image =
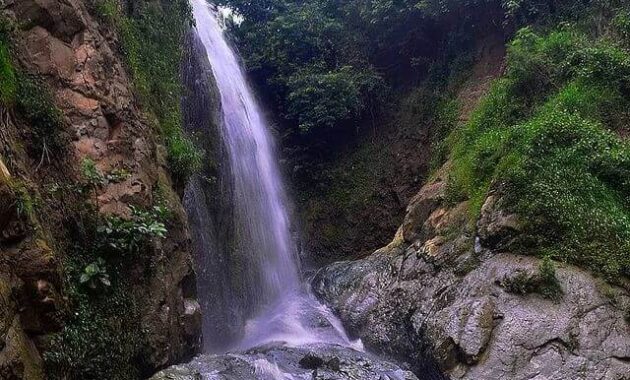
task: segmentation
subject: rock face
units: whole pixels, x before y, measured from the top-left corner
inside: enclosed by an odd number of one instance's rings
[[[498,199],[491,195],[476,227],[466,222],[467,203],[446,207],[443,200],[445,183],[439,178],[423,188],[409,207],[406,219],[396,240],[389,246],[362,260],[334,264],[321,270],[312,281],[314,292],[335,310],[352,334],[363,339],[364,344],[373,351],[409,364],[416,374],[426,371],[427,359],[434,359],[438,367],[453,379],[595,379],[618,380],[630,379],[630,322],[626,319],[630,300],[627,290],[607,285],[581,269],[566,265],[557,267],[556,276],[562,291],[549,299],[537,294],[515,294],[505,285],[523,273],[536,274],[540,263],[537,258],[515,255],[502,249],[519,228],[518,218],[500,211]]]
[[[397,366],[378,359],[371,355],[334,345],[316,345],[293,348],[277,345],[272,345],[254,349],[241,353],[206,356],[201,356],[188,364],[169,368],[155,375],[151,380],[195,380],[209,378],[219,380],[235,380],[240,379],[263,380],[289,379],[320,380],[368,379],[393,380],[419,380],[411,372],[403,370]]]
[[[16,30],[15,55],[23,71],[41,80],[52,93],[54,103],[63,115],[64,130],[59,132],[67,143],[64,152],[51,151],[34,158],[29,152],[28,132],[31,126],[2,109],[0,136],[1,175],[0,182],[0,219],[1,230],[0,247],[0,379],[44,379],[41,355],[48,335],[63,328],[53,316],[70,309],[61,263],[71,242],[61,240],[65,231],[78,220],[86,208],[70,195],[63,195],[63,202],[49,199],[52,187],[79,181],[79,168],[86,159],[93,161],[98,171],[105,174],[123,170],[128,175],[98,187],[90,194],[91,202],[101,216],[129,217],[129,204],[149,208],[155,204],[157,194],[165,200],[173,214],[166,239],[150,246],[151,263],[139,261],[129,267],[132,297],[140,309],[143,337],[142,357],[134,358],[149,372],[194,355],[200,347],[200,309],[196,299],[195,276],[186,219],[179,197],[175,192],[166,165],[165,149],[159,145],[155,129],[146,120],[136,102],[132,85],[117,50],[117,38],[108,26],[100,24],[88,11],[89,2],[76,0],[7,0],[0,3],[0,14],[20,27]],[[29,192],[36,193],[42,208],[28,218],[16,208],[16,192],[9,178],[10,174],[28,184]]]

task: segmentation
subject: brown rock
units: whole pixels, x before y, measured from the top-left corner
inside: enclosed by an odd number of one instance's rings
[[[0,378],[4,380],[43,380],[45,377],[43,371],[43,364],[40,356],[34,344],[22,330],[19,321],[15,318],[6,335],[4,348],[0,352]]]
[[[68,2],[56,0],[17,0],[13,8],[17,17],[25,23],[41,26],[54,35],[66,42],[70,42],[75,35],[86,27],[85,21],[78,10],[76,4],[71,4],[73,0]]]
[[[32,65],[42,74],[54,75],[68,80],[74,72],[75,66],[74,51],[67,44],[53,36],[44,28],[37,26],[28,32],[24,41],[25,45],[24,47],[26,54],[24,58],[27,65]]]
[[[412,242],[419,237],[424,224],[431,214],[440,206],[443,199],[445,187],[444,182],[435,182],[424,186],[416,196],[412,200],[409,206],[402,226],[404,239],[408,242]]]
[[[11,176],[9,171],[5,165],[1,158],[0,159],[0,184],[2,183],[6,183],[10,178]]]

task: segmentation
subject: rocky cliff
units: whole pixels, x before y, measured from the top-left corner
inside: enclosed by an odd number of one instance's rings
[[[630,327],[627,310],[630,300],[626,289],[609,285],[583,270],[569,265],[558,265],[552,279],[547,278],[541,259],[517,255],[501,248],[501,244],[518,230],[518,219],[501,211],[495,196],[487,198],[480,221],[473,227],[467,223],[467,203],[447,207],[444,202],[444,182],[438,178],[421,190],[410,205],[403,225],[392,243],[364,260],[334,264],[320,271],[313,281],[314,291],[337,311],[351,333],[361,338],[368,348],[408,364],[419,373],[425,371],[426,363],[435,359],[441,369],[455,379],[627,379],[630,372]]]
[[[498,55],[482,54],[470,72],[470,79],[454,93],[456,121],[441,143],[448,153],[408,204],[406,215],[393,241],[367,258],[333,264],[319,271],[311,282],[316,295],[336,311],[351,334],[362,339],[368,349],[408,366],[418,375],[437,370],[455,379],[597,379],[624,380],[630,378],[630,292],[628,244],[628,162],[627,119],[615,107],[627,108],[626,61],[628,54],[627,25],[618,22],[628,14],[624,4],[557,2],[549,10],[539,2],[518,2],[532,12],[524,19],[525,25],[506,46],[507,60],[497,59]]]
[[[200,312],[196,297],[195,277],[186,217],[170,176],[166,147],[146,109],[141,106],[121,52],[121,43],[114,28],[97,15],[95,2],[72,0],[10,0],[1,2],[2,27],[8,60],[4,63],[16,84],[12,100],[3,98],[0,137],[0,193],[0,377],[10,379],[68,378],[130,379],[145,376],[169,364],[191,357],[200,348]]]
[[[368,349],[407,366],[417,374],[443,372],[453,379],[590,379],[626,380],[630,373],[630,299],[628,280],[622,277],[614,285],[576,266],[551,262],[514,248],[514,244],[524,233],[525,220],[509,210],[500,187],[485,196],[479,215],[471,218],[471,202],[448,199],[449,175],[452,163],[448,162],[431,177],[410,202],[404,220],[392,242],[365,259],[336,263],[320,270],[311,282],[315,294],[336,311],[351,335],[361,338]],[[482,54],[469,81],[459,91],[459,119],[466,122],[488,88],[492,78],[501,74],[502,61]]]

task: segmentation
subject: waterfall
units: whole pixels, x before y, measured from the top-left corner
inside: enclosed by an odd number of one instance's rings
[[[200,297],[217,302],[205,302],[204,340],[209,351],[225,349],[225,340],[233,340],[229,348],[247,348],[273,341],[296,345],[315,342],[329,342],[350,345],[350,342],[332,313],[307,294],[300,281],[299,264],[296,245],[291,235],[287,198],[277,161],[274,144],[269,125],[247,81],[236,54],[227,41],[217,12],[204,0],[191,0],[196,24],[196,35],[205,53],[219,92],[221,107],[220,134],[228,166],[225,170],[232,208],[230,223],[234,229],[232,246],[220,248],[220,242],[207,243],[215,234],[202,231],[209,228],[208,217],[200,208],[207,207],[201,199],[201,182],[197,179],[192,181],[187,190],[187,207],[193,219],[193,240],[202,241],[196,245],[204,251],[205,259],[197,261],[203,268],[206,284],[200,284]],[[234,325],[241,330],[236,338],[222,332],[233,329]]]

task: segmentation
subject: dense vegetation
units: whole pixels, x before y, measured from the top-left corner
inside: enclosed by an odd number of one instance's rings
[[[627,140],[629,116],[630,14],[626,3],[614,0],[554,1],[549,0],[395,1],[268,0],[259,2],[223,0],[243,18],[231,26],[250,73],[279,116],[285,139],[289,151],[345,145],[350,141],[341,131],[353,129],[365,132],[375,126],[395,124],[395,128],[430,128],[433,152],[433,170],[449,159],[448,201],[471,200],[471,220],[476,218],[489,191],[502,193],[505,207],[523,216],[525,232],[516,249],[583,266],[614,280],[630,273],[630,152]],[[298,185],[306,183],[299,194],[310,201],[308,219],[318,219],[332,208],[340,220],[357,211],[357,202],[379,203],[375,189],[389,168],[378,142],[365,142],[353,153],[329,154],[335,162],[314,167],[298,177]],[[509,44],[506,72],[474,112],[469,122],[457,129],[457,87],[469,68],[474,42],[492,25],[498,25]],[[322,229],[330,241],[342,240],[346,226],[337,223]],[[317,161],[321,155],[301,155],[302,162],[293,157],[300,171]],[[408,94],[400,106],[392,107],[400,94]],[[414,109],[425,110],[415,114],[416,121],[406,122]],[[407,90],[421,86],[422,92]]]
[[[122,169],[103,174],[89,158],[80,163],[81,181],[74,182],[69,178],[49,178],[51,182],[39,190],[44,192],[41,208],[35,211],[28,187],[18,181],[13,187],[20,209],[29,214],[38,213],[59,217],[57,208],[73,216],[64,228],[55,232],[64,253],[60,258],[65,277],[66,308],[57,311],[55,317],[63,328],[57,333],[51,334],[45,343],[48,347],[43,357],[48,377],[52,379],[135,379],[148,375],[143,358],[147,338],[141,326],[142,296],[137,295],[137,276],[149,276],[154,267],[155,241],[165,237],[173,219],[160,193],[151,196],[158,203],[147,209],[129,205],[132,215],[128,218],[100,216],[93,198],[102,186],[125,181],[131,175]],[[94,0],[92,11],[118,32],[121,52],[124,56],[143,110],[163,138],[167,149],[171,172],[181,183],[201,165],[202,155],[182,132],[180,104],[181,90],[179,75],[183,36],[191,24],[190,8],[185,0],[163,2],[145,1]],[[60,114],[41,80],[23,74],[12,63],[8,39],[0,39],[0,71],[3,77],[0,95],[2,102],[15,110],[20,118],[28,123],[31,140],[27,148],[35,147],[38,158],[46,159],[49,152],[56,154],[66,146],[58,135],[63,128]]]
[[[467,33],[473,26],[467,19],[473,19],[476,5],[487,1],[460,2],[454,1],[344,1],[322,0],[304,1],[274,0],[255,2],[236,0],[223,0],[218,2],[231,7],[244,19],[232,24],[232,30],[246,62],[246,66],[265,95],[269,99],[289,132],[304,135],[309,142],[335,134],[333,130],[345,127],[361,127],[362,120],[375,118],[387,103],[392,86],[409,87],[416,84],[442,54],[449,54],[448,50],[437,46],[448,45],[452,53],[458,46],[460,54],[471,40]],[[470,13],[456,26],[439,24],[447,15]]]
[[[630,146],[624,137],[628,129],[630,53],[627,48],[628,14],[626,8],[593,8],[587,13],[590,20],[600,20],[598,24],[567,24],[540,32],[527,28],[520,30],[509,48],[507,73],[494,86],[469,123],[451,136],[453,166],[450,177],[450,196],[453,200],[471,198],[475,215],[491,187],[504,193],[507,206],[522,215],[526,222],[527,235],[522,242],[524,250],[534,250],[559,260],[580,264],[605,275],[611,280],[630,273]],[[614,15],[609,19],[597,16],[601,12]]]

